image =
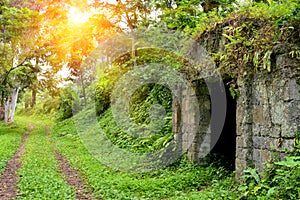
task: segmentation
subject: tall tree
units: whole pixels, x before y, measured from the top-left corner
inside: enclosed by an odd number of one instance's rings
[[[14,114],[19,92],[23,89],[29,86],[32,79],[32,73],[37,71],[32,64],[31,61],[35,47],[32,38],[35,28],[37,17],[37,13],[34,12],[27,8],[8,7],[10,2],[7,2],[8,6],[3,5],[0,9],[0,50],[1,57],[0,62],[0,80],[1,84],[0,111],[0,117],[5,119],[8,122],[14,122]]]

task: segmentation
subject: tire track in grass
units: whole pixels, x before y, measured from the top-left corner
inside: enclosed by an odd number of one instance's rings
[[[5,170],[0,179],[0,199],[2,200],[6,200],[14,198],[16,198],[18,194],[17,191],[18,191],[17,184],[18,180],[18,176],[16,173],[17,170],[21,168],[21,157],[23,156],[25,148],[25,142],[28,136],[31,132],[33,129],[33,125],[30,125],[30,127],[28,131],[22,136],[21,144],[18,149],[16,153],[14,155],[7,163]]]
[[[93,194],[87,190],[87,187],[84,181],[79,177],[79,173],[75,169],[71,167],[67,160],[59,153],[56,150],[56,155],[58,162],[59,163],[61,172],[65,178],[69,186],[74,187],[76,192],[75,198],[77,199],[84,200],[92,200],[93,198],[92,199]]]
[[[42,200],[51,199],[64,200],[62,199],[75,200],[75,190],[68,185],[59,172],[59,165],[56,159],[54,151],[54,147],[52,143],[48,139],[46,135],[45,128],[42,124],[38,124],[32,132],[27,138],[26,143],[25,152],[22,158],[22,167],[16,172],[20,177],[18,183],[18,200],[24,199],[25,200],[40,199]]]
[[[85,200],[92,200],[93,193],[89,191],[88,191],[87,187],[88,188],[83,179],[80,178],[79,173],[79,172],[72,167],[64,156],[62,156],[56,149],[55,151],[56,157],[60,167],[61,172],[63,176],[66,180],[69,186],[74,187],[74,188],[76,192],[75,197],[76,199]],[[49,135],[49,128],[50,127],[46,126],[46,133],[48,137]]]

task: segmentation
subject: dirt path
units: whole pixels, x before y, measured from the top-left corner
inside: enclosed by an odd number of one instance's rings
[[[93,194],[92,193],[87,191],[87,187],[84,181],[79,177],[79,173],[75,169],[71,167],[67,160],[60,154],[57,151],[56,154],[62,173],[64,176],[66,180],[69,185],[75,188],[76,193],[75,197],[76,199],[85,200],[90,200],[94,199],[92,198]]]
[[[56,150],[55,149],[56,157],[57,158],[60,168],[61,172],[67,182],[69,186],[74,187],[74,188],[76,192],[75,198],[77,199],[84,200],[92,200],[93,193],[88,191],[87,186],[84,181],[84,180],[80,178],[79,173],[78,171],[74,169],[64,157]],[[46,126],[46,133],[49,137],[49,127]]]
[[[14,198],[16,198],[18,194],[17,193],[18,188],[17,187],[18,177],[16,173],[17,170],[21,168],[21,158],[24,153],[25,147],[25,143],[26,139],[30,133],[33,129],[33,125],[30,125],[30,127],[28,131],[22,136],[22,139],[21,144],[17,151],[14,155],[7,163],[6,168],[0,179],[0,199],[3,200],[8,200]]]

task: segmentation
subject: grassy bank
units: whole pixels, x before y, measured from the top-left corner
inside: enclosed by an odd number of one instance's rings
[[[231,183],[233,182],[233,175],[222,168],[218,168],[211,166],[202,167],[193,165],[183,158],[174,165],[154,172],[134,174],[135,173],[126,173],[113,170],[102,164],[91,155],[81,142],[79,136],[78,136],[72,119],[68,119],[54,127],[52,134],[53,139],[57,144],[59,150],[70,162],[72,166],[80,171],[94,191],[97,198],[110,199],[166,199],[172,197],[184,197],[188,193],[194,192],[196,197],[200,190],[201,191],[214,184],[216,184],[226,180]]]

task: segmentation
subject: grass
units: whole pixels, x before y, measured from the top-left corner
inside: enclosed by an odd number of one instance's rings
[[[59,172],[58,168],[58,164],[54,152],[54,146],[49,139],[46,134],[45,128],[42,126],[35,127],[33,131],[28,137],[26,141],[25,153],[22,159],[22,168],[17,172],[20,177],[18,184],[20,196],[16,199],[74,199],[75,191],[69,187]]]
[[[26,124],[21,122],[18,122],[14,124],[6,124],[2,122],[0,122],[0,170],[0,174],[2,174],[5,168],[7,162],[17,150],[21,142],[22,135],[26,132],[28,128]]]
[[[287,161],[274,162],[268,163],[265,171],[259,176],[254,169],[249,169],[245,171],[244,181],[237,184],[232,173],[222,168],[213,166],[196,166],[187,161],[185,156],[178,160],[173,165],[156,171],[145,173],[127,173],[114,170],[106,166],[92,156],[82,143],[76,129],[72,118],[54,125],[50,136],[46,136],[44,122],[38,120],[34,120],[36,124],[34,131],[27,137],[26,144],[25,153],[22,159],[22,168],[17,172],[20,177],[18,184],[20,196],[16,199],[74,199],[75,192],[73,188],[69,187],[61,175],[58,169],[58,164],[54,152],[55,146],[65,156],[73,167],[79,171],[82,177],[88,184],[95,195],[95,199],[161,199],[178,200],[217,199],[299,199],[300,195],[299,185],[300,171],[300,144],[292,157],[287,157]],[[18,124],[10,125],[0,124],[0,139],[1,137],[0,155],[4,163],[0,162],[3,170],[6,162],[16,150],[20,143],[22,134],[26,132],[26,126],[32,123],[32,119],[22,117],[17,120]]]
[[[83,177],[94,191],[96,199],[168,199],[172,200],[183,199],[194,200],[203,199],[300,199],[300,155],[300,143],[296,149],[293,157],[286,157],[287,161],[266,163],[265,171],[259,175],[255,169],[249,169],[244,172],[245,174],[239,183],[236,183],[233,173],[214,165],[206,166],[196,166],[187,161],[185,156],[170,166],[153,172],[143,173],[127,173],[114,170],[106,166],[92,156],[82,142],[76,130],[73,119],[72,118],[57,124],[53,129],[52,138],[57,144],[59,150],[69,161],[72,166],[80,171]]]
[[[68,119],[54,126],[52,138],[57,144],[59,150],[69,161],[72,166],[80,171],[92,189],[94,190],[96,198],[109,199],[165,199],[173,197],[176,199],[180,197],[185,198],[187,193],[192,193],[192,196],[197,196],[196,200],[201,191],[204,190],[210,186],[224,180],[228,182],[233,182],[233,175],[222,168],[218,168],[211,166],[202,167],[200,166],[195,166],[183,158],[173,165],[163,169],[147,173],[126,173],[110,169],[94,158],[88,151],[82,143],[77,133],[72,119]]]

